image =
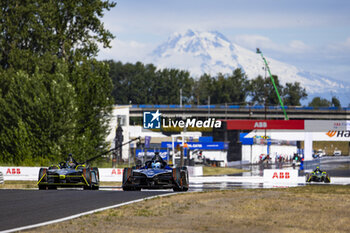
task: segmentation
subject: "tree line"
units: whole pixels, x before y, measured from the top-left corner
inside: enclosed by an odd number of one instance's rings
[[[244,72],[240,68],[236,69],[230,74],[225,75],[220,73],[216,75],[203,74],[198,78],[191,77],[190,73],[186,71],[177,69],[158,69],[152,64],[145,64],[138,62],[134,64],[128,63],[117,62],[111,60],[107,61],[110,68],[109,74],[113,83],[113,88],[112,95],[116,104],[175,104],[179,103],[181,89],[183,104],[193,104],[200,105],[215,104],[258,105],[279,105],[278,99],[270,78],[264,78],[259,76],[254,79],[249,80]],[[277,76],[274,76],[275,83],[285,105],[294,106],[300,106],[302,100],[307,97],[306,90],[298,82],[281,84]]]
[[[46,165],[51,162],[58,162],[71,153],[80,161],[98,154],[107,148],[105,140],[107,129],[107,123],[106,116],[110,113],[113,100],[111,95],[112,84],[107,63],[96,60],[99,44],[108,47],[113,35],[105,28],[100,20],[104,11],[112,8],[116,5],[108,1],[98,0],[54,0],[48,1],[42,0],[30,1],[12,0],[0,2],[0,149],[0,163],[5,164]]]

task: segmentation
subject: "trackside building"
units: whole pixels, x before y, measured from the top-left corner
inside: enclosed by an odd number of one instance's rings
[[[257,154],[261,153],[268,154],[272,156],[279,154],[289,154],[296,153],[301,141],[304,141],[304,156],[305,160],[312,160],[313,146],[313,141],[350,141],[350,121],[342,120],[256,120],[223,120],[223,124],[221,128],[214,131],[214,141],[225,141],[229,142],[228,151],[228,161],[238,161],[247,160],[250,162],[256,162]],[[264,150],[260,151],[256,149],[258,144],[266,144]],[[250,146],[250,151],[246,147]]]

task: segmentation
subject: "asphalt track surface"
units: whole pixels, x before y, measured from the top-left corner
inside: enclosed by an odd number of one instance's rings
[[[136,200],[163,194],[172,193],[172,190],[123,192],[120,187],[105,187],[104,190],[95,191],[74,189],[44,190],[8,190],[0,189],[0,232],[3,231],[30,225],[46,222],[71,216],[85,212]],[[264,185],[261,178],[264,169],[272,169],[281,167],[273,167],[250,166],[243,168],[249,171],[244,174],[248,176],[236,175],[233,177],[217,177],[205,178],[205,181],[191,182],[189,191],[200,191],[209,190],[247,188],[272,188]],[[339,163],[323,164],[319,167],[326,170],[331,176],[331,183],[336,184],[350,185],[350,162],[345,163]],[[344,179],[337,178],[337,176],[348,177]],[[305,176],[302,172],[299,176]],[[304,184],[296,184],[299,186]]]
[[[81,190],[67,189],[65,190],[0,190],[0,231],[31,225],[70,216],[84,212],[135,200],[149,197],[161,194],[165,194],[168,192],[160,191],[134,192],[104,191],[100,190],[99,191]]]

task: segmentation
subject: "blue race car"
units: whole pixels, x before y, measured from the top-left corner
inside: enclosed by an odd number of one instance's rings
[[[166,189],[171,188],[175,191],[187,191],[189,187],[189,183],[188,172],[187,167],[181,167],[173,168],[169,167],[165,161],[157,153],[151,160],[146,162],[144,166],[140,167],[124,168],[123,175],[122,187],[124,191],[138,191],[142,189]]]

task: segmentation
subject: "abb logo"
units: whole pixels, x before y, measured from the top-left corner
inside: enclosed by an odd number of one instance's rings
[[[267,128],[267,122],[255,122],[254,127],[255,128]]]
[[[122,175],[122,169],[113,169],[112,171],[112,175]]]
[[[274,172],[273,175],[272,179],[290,179],[290,173],[288,172]]]
[[[17,175],[21,174],[21,172],[20,168],[8,168],[6,174],[7,175],[13,175],[17,174]]]

